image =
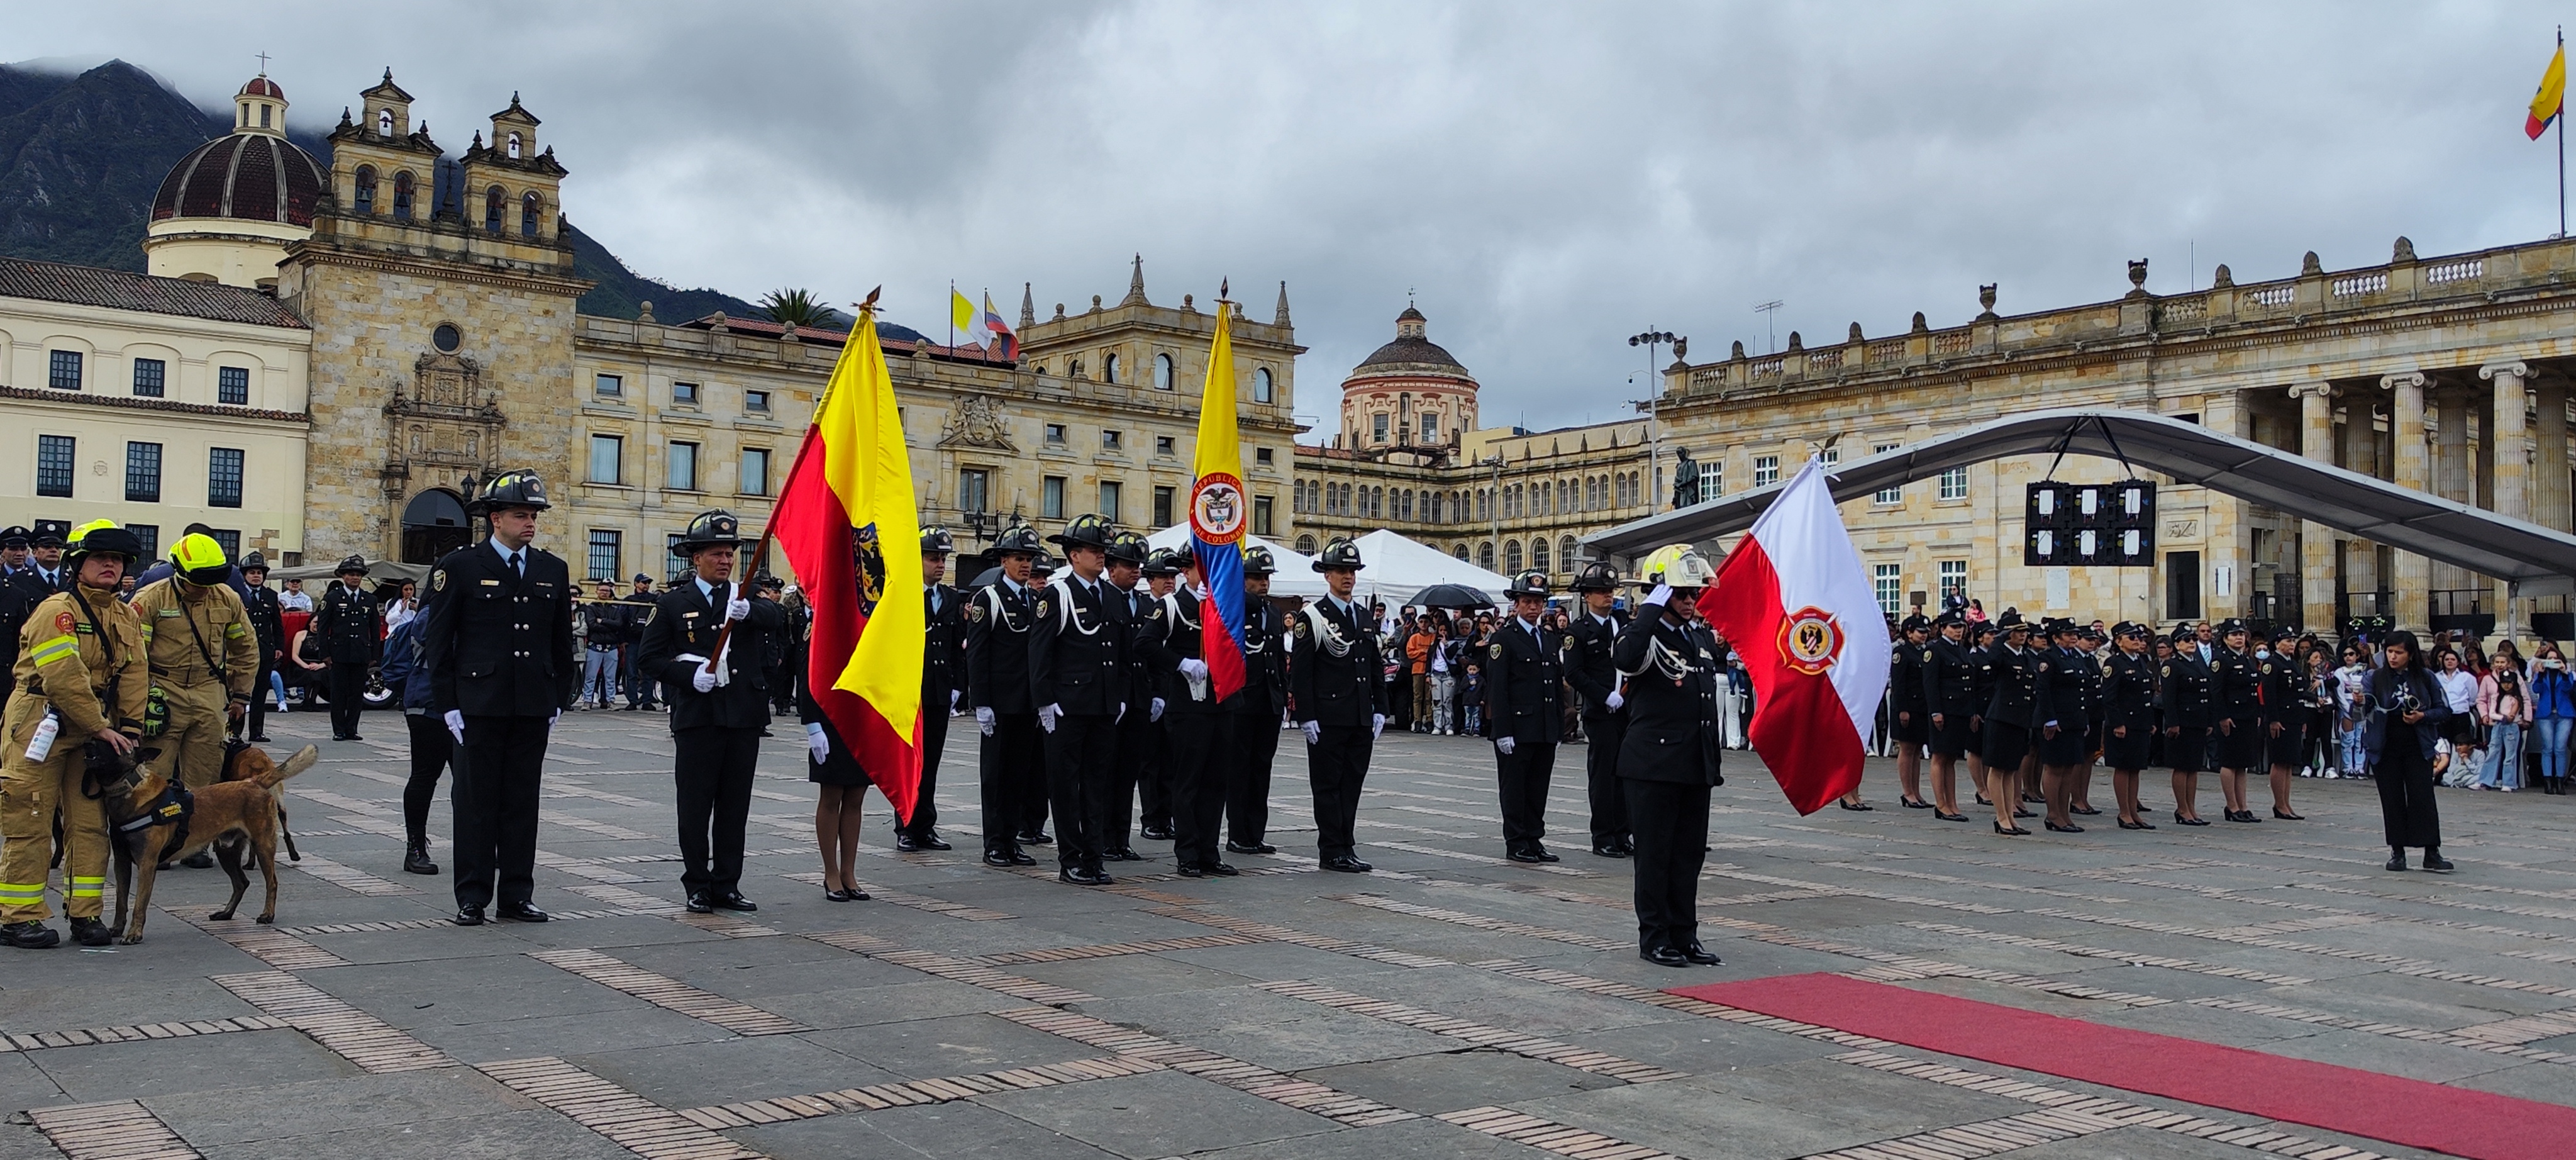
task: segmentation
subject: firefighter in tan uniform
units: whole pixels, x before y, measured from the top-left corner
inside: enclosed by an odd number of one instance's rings
[[[59,935],[44,923],[52,915],[44,896],[54,852],[53,822],[59,809],[64,830],[63,895],[74,938],[84,946],[104,946],[113,935],[99,919],[110,852],[104,809],[83,787],[91,744],[130,758],[143,727],[148,683],[142,631],[133,612],[117,595],[121,579],[143,553],[138,537],[102,519],[73,530],[64,562],[75,586],[42,601],[21,629],[15,691],[0,722],[0,845],[0,944],[34,950],[57,945]]]
[[[258,672],[258,643],[243,603],[227,582],[230,565],[218,543],[205,534],[183,536],[170,553],[173,575],[138,589],[131,605],[139,622],[149,661],[150,683],[164,712],[146,714],[147,734],[166,758],[157,764],[191,792],[221,780],[227,730],[247,713]],[[193,868],[211,868],[212,858],[202,850],[184,863]]]

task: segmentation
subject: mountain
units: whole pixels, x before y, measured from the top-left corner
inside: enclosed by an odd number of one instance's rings
[[[230,109],[202,109],[141,69],[118,59],[75,73],[42,61],[0,66],[0,254],[139,272],[146,268],[142,245],[153,196],[172,167],[194,147],[231,129]],[[568,225],[578,275],[598,284],[578,302],[581,313],[632,319],[643,301],[652,301],[658,320],[676,322],[720,312],[737,317],[757,317],[760,310],[749,302],[713,289],[680,289],[632,271],[604,245]],[[289,130],[289,139],[329,168],[329,144],[320,134]],[[912,332],[888,324],[888,337],[915,337]]]

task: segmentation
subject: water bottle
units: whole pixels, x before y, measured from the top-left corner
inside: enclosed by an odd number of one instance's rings
[[[58,713],[50,709],[35,729],[25,753],[26,760],[40,762],[46,759],[59,734],[60,724]]]

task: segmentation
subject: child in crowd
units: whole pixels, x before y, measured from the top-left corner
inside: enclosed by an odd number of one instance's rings
[[[1463,733],[1468,736],[1482,736],[1483,724],[1481,714],[1484,680],[1480,664],[1470,660],[1465,666],[1464,687],[1461,695],[1464,719]]]

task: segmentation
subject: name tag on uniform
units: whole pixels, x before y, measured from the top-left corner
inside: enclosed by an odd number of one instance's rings
[[[697,618],[700,614],[695,611],[688,611],[683,613],[684,618],[692,619]]]
[[[183,615],[183,610],[174,608],[157,609],[156,616],[166,618],[175,618]]]
[[[484,579],[479,582],[484,586],[499,586],[499,581],[495,579]]]

